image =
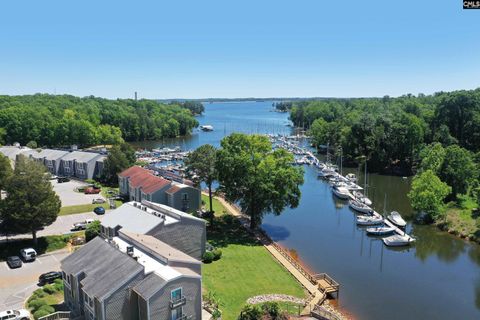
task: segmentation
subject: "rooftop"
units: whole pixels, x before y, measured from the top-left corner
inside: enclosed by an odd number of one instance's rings
[[[70,153],[69,153],[62,158],[62,160],[71,161],[71,160],[75,160],[78,162],[87,162],[92,160],[98,157],[105,157],[107,156],[98,153],[88,152],[78,151],[74,151]]]
[[[163,223],[168,224],[178,222],[178,219],[162,214],[155,210],[149,207],[133,201],[124,204],[105,216],[102,220],[101,224],[105,227],[115,228],[119,226],[126,231],[134,233],[145,234],[159,225]]]

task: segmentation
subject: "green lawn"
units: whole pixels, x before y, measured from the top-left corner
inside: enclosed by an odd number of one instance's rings
[[[449,203],[446,207],[446,230],[453,230],[457,234],[466,237],[473,237],[477,239],[480,237],[480,231],[477,224],[478,216],[478,211],[474,211],[475,208],[477,208],[477,204],[474,199],[463,195],[458,195],[458,203]]]
[[[217,199],[213,198],[212,201],[212,206],[215,213],[215,216],[220,216],[228,212],[226,210],[223,206]],[[205,209],[208,210],[210,209],[209,204],[209,199],[208,195],[206,195],[202,194],[201,197],[202,200],[205,204]]]
[[[28,239],[12,240],[5,242],[0,243],[0,261],[3,261],[9,256],[19,255],[19,251],[24,248],[28,248],[31,247],[35,249],[39,255],[44,253],[53,251],[61,249],[66,247],[69,240],[73,237],[80,236],[84,234],[84,232],[79,232],[72,235],[58,235],[42,237],[39,237],[37,246],[33,245],[32,239]]]
[[[232,320],[237,318],[241,309],[249,297],[264,294],[287,294],[305,299],[305,293],[300,283],[277,262],[265,248],[251,237],[235,218],[229,215],[225,215],[216,219],[214,225],[207,232],[207,236],[211,244],[221,249],[223,253],[222,258],[209,264],[204,264],[202,270],[204,287],[207,291],[214,292],[221,302],[222,319]]]

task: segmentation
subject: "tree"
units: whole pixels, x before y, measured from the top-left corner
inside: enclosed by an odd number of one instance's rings
[[[445,148],[445,158],[439,173],[442,180],[452,187],[452,195],[455,199],[458,193],[466,193],[469,186],[478,176],[476,167],[471,154],[469,151],[457,145],[453,145]]]
[[[36,141],[32,140],[30,141],[25,145],[29,148],[34,149],[38,148],[37,147],[37,145]]]
[[[132,166],[136,162],[135,154],[134,150],[127,143],[123,143],[119,145],[114,145],[109,151],[107,158],[104,162],[103,175],[102,180],[107,183],[113,185],[118,185],[118,174],[124,170]]]
[[[212,183],[217,179],[216,162],[217,150],[213,146],[209,144],[205,144],[198,148],[188,156],[185,162],[187,174],[191,178],[199,185],[202,181],[207,185],[209,192],[210,221],[213,224],[213,218],[212,191]]]
[[[430,215],[433,219],[437,219],[441,216],[443,200],[451,191],[451,187],[450,187],[439,179],[432,170],[426,170],[413,178],[411,190],[408,194],[408,196],[414,209],[420,212],[424,212]]]
[[[434,143],[425,147],[424,147],[420,153],[421,162],[420,165],[420,171],[432,170],[436,175],[440,174],[441,169],[444,161],[446,152],[442,145],[439,143]]]
[[[3,202],[2,209],[2,218],[9,222],[15,233],[20,233],[31,232],[34,244],[37,245],[37,230],[53,223],[56,219],[61,206],[61,201],[54,191],[53,187],[48,178],[45,167],[39,163],[28,159],[24,157],[20,157],[16,163],[14,173],[9,178],[5,187],[8,195]]]
[[[0,190],[4,190],[6,183],[8,179],[11,175],[12,173],[12,169],[11,164],[9,158],[5,156],[2,154],[0,154]]]
[[[86,242],[88,242],[93,239],[97,236],[100,235],[101,230],[101,226],[100,221],[96,220],[88,225],[85,231],[85,238]]]
[[[250,216],[250,227],[253,229],[261,223],[263,215],[270,212],[279,215],[287,205],[292,208],[298,206],[301,193],[299,187],[303,182],[303,168],[291,166],[294,159],[293,155],[286,150],[280,149],[272,151],[272,147],[267,137],[258,135],[248,135],[235,133],[222,139],[220,149],[217,154],[217,164],[218,180],[220,184],[219,188],[224,194],[227,200],[231,202],[238,202],[244,212]]]

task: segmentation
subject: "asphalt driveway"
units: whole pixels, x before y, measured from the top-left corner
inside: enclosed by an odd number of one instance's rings
[[[10,269],[6,263],[7,262],[0,262],[0,311],[11,309],[23,308],[25,300],[38,288],[38,277],[43,273],[51,271],[60,271],[60,261],[69,254],[68,250],[64,249],[61,250],[45,254],[38,257],[34,262],[24,263],[21,268],[14,269]]]

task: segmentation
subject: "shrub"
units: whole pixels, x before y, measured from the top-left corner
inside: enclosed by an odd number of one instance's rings
[[[85,231],[85,238],[86,242],[87,242],[93,239],[100,234],[101,230],[101,226],[100,221],[96,220],[88,225]]]
[[[46,296],[47,294],[42,290],[44,289],[38,289],[33,292],[32,297],[38,298],[42,298]]]
[[[213,260],[215,260],[215,261],[220,259],[222,255],[222,251],[220,249],[216,249],[212,251],[213,255]]]
[[[50,284],[43,286],[43,290],[48,294],[53,294],[58,291],[56,289],[53,285]]]
[[[33,310],[37,310],[41,308],[43,306],[47,305],[47,304],[44,300],[40,299],[34,299],[29,302],[28,303],[28,307]]]
[[[53,285],[56,291],[58,292],[63,291],[64,287],[63,285],[63,281],[61,279],[57,279],[55,280],[60,280],[60,282],[55,281],[55,283]]]
[[[45,310],[38,310],[33,313],[34,319],[40,319],[38,318],[43,317],[49,315],[50,313]]]
[[[268,314],[272,319],[277,319],[280,315],[280,308],[277,302],[267,302],[263,304],[262,305],[261,307],[264,314]]]
[[[43,311],[48,312],[48,314],[54,313],[55,312],[55,308],[53,306],[47,305],[45,305],[41,307],[36,311]]]
[[[259,307],[255,305],[251,305],[247,304],[243,308],[238,319],[239,320],[256,320],[261,319],[262,315],[262,312]]]
[[[223,216],[223,221],[227,224],[232,224],[234,222],[234,218],[233,215],[229,214],[227,214]]]
[[[207,251],[203,256],[203,262],[206,263],[210,263],[214,260],[214,256],[213,252],[209,251]]]

